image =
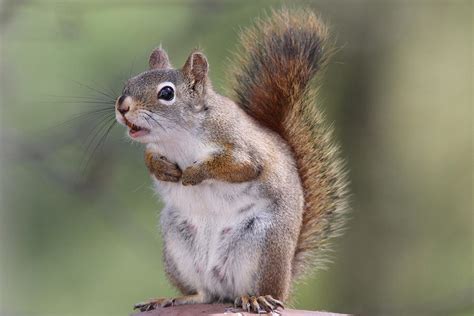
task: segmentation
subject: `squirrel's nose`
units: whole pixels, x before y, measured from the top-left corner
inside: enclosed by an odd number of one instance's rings
[[[117,110],[123,115],[125,115],[130,109],[129,102],[124,102],[127,97],[126,95],[123,95],[119,97],[117,101]]]

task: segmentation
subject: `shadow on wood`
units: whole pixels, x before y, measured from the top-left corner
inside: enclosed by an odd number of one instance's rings
[[[240,309],[233,308],[229,305],[223,304],[197,304],[195,305],[186,305],[162,308],[146,312],[138,312],[131,315],[134,316],[182,316],[205,315],[257,315],[244,312]],[[297,316],[301,315],[310,316],[349,316],[349,314],[340,314],[334,313],[286,309],[278,309],[278,311],[271,314],[269,312],[263,315],[283,315],[281,316],[290,315]]]

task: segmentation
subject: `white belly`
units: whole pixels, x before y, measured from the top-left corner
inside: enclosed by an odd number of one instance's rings
[[[181,184],[155,181],[155,185],[165,204],[161,217],[162,229],[168,255],[173,261],[182,281],[186,286],[205,293],[223,298],[234,298],[239,295],[252,294],[255,282],[255,275],[260,259],[260,253],[254,251],[253,244],[264,238],[268,222],[265,218],[269,216],[268,209],[269,201],[262,197],[258,196],[255,183],[234,184],[208,180],[197,186],[182,186]]]

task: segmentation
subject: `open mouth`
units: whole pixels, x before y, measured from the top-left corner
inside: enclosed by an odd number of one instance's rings
[[[129,133],[130,137],[135,138],[142,136],[144,136],[150,133],[150,130],[146,128],[138,126],[132,123],[125,118],[124,119],[125,123],[129,128]]]

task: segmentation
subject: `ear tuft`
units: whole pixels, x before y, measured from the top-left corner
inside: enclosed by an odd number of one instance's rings
[[[208,64],[207,59],[203,53],[195,51],[197,52],[191,53],[182,69],[185,76],[189,79],[192,84],[194,88],[201,90],[203,89],[207,82],[208,72],[209,67]]]
[[[165,50],[160,47],[162,46],[159,47],[154,49],[151,54],[149,58],[149,68],[150,70],[159,69],[168,69],[172,67],[169,60],[168,56]]]

